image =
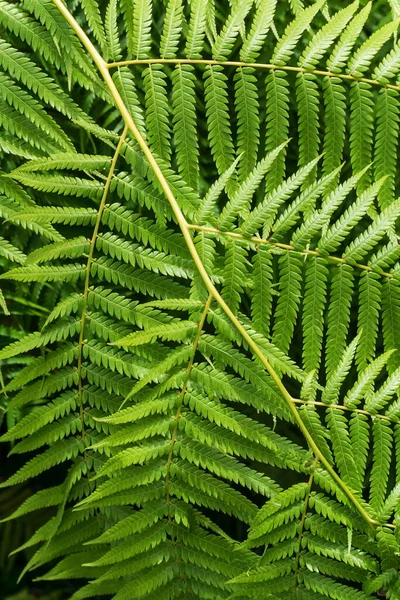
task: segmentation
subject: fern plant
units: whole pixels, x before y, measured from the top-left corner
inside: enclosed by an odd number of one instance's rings
[[[35,320],[0,350],[7,372],[3,385],[7,429],[2,437],[18,467],[0,487],[6,488],[33,480],[34,490],[5,522],[39,511],[45,521],[19,549],[32,552],[23,574],[54,582],[77,581],[71,600],[106,596],[121,600],[133,599],[290,597],[295,598],[400,598],[399,570],[400,432],[400,275],[397,225],[400,214],[398,163],[400,43],[397,3],[359,6],[358,0],[340,8],[329,2],[289,2],[281,20],[276,0],[239,0],[223,3],[212,0],[125,0],[65,2],[57,0],[0,1],[1,150],[4,156],[0,203],[6,236],[0,243],[5,312],[15,315],[15,291],[28,297]]]

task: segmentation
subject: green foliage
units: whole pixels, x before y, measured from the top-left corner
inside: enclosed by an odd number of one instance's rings
[[[28,553],[23,575],[69,586],[71,600],[103,596],[121,599],[330,598],[399,598],[400,402],[400,284],[398,226],[400,214],[398,156],[400,60],[396,3],[352,3],[251,0],[229,2],[124,0],[67,2],[57,0],[0,1],[0,126],[0,193],[1,331],[2,443],[10,445],[9,469],[0,484],[4,498],[13,485],[27,491],[2,526],[7,531],[14,519],[40,515],[36,528],[21,538],[17,552]]]

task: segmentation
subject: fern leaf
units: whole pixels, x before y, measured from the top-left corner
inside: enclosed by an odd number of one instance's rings
[[[330,437],[337,466],[340,474],[344,481],[354,490],[361,490],[361,484],[356,464],[353,457],[352,448],[346,420],[343,415],[342,411],[338,409],[329,409],[326,414],[326,418],[330,433]]]
[[[101,170],[110,166],[111,159],[106,156],[89,155],[73,153],[75,154],[62,153],[64,154],[53,154],[52,156],[41,159],[35,159],[23,164],[13,171],[13,174],[17,174],[21,172],[25,172],[55,170],[73,169],[77,170],[90,171]]]
[[[76,357],[76,347],[71,343],[65,343],[56,350],[47,353],[46,357],[39,357],[33,360],[23,369],[17,375],[4,389],[6,391],[10,391],[18,389],[31,381],[49,373],[53,370],[59,369],[73,362]]]
[[[362,193],[359,197],[334,224],[329,227],[322,237],[318,248],[332,252],[336,251],[343,240],[349,233],[353,227],[355,227],[362,217],[367,213],[385,180],[382,179],[375,183]]]
[[[392,433],[391,424],[380,419],[373,421],[372,427],[373,439],[373,463],[370,482],[370,500],[371,506],[377,510],[381,509],[386,498],[387,485],[389,476],[391,448],[392,442]]]
[[[80,278],[83,278],[85,271],[84,267],[78,263],[74,264],[55,267],[51,266],[37,266],[35,265],[17,268],[13,269],[6,273],[0,276],[3,279],[11,279],[17,281],[35,281],[40,282],[63,281],[76,281]]]
[[[243,223],[241,227],[244,236],[248,236],[252,235],[263,226],[263,237],[267,237],[270,233],[270,229],[276,217],[277,212],[281,204],[287,200],[291,195],[305,180],[310,172],[316,165],[319,159],[316,159],[309,164],[297,171],[277,188],[274,191],[267,194],[264,200],[253,209]]]
[[[400,369],[398,368],[388,377],[384,384],[380,387],[378,391],[366,397],[365,407],[368,412],[376,413],[378,411],[384,408],[388,403],[396,392],[400,375]]]
[[[27,463],[6,481],[0,484],[0,487],[6,487],[23,482],[43,472],[64,461],[69,460],[77,455],[79,451],[79,441],[74,438],[66,440],[61,440],[57,442],[50,448],[43,453],[38,455]]]
[[[192,67],[177,65],[174,70],[172,76],[173,93],[172,100],[174,131],[174,135],[178,168],[180,173],[189,186],[196,190],[198,187],[198,158],[199,152],[196,126],[197,120],[196,115],[195,76]]]
[[[299,162],[300,167],[307,164],[318,156],[319,140],[319,136],[318,132],[319,126],[319,92],[314,75],[307,73],[299,73],[297,77],[296,90],[298,109]],[[314,178],[311,174],[306,183],[310,184]]]
[[[363,481],[365,477],[368,455],[370,442],[369,435],[369,430],[368,417],[359,413],[355,413],[351,416],[349,430],[353,455],[356,465],[358,474],[360,475],[360,480]]]
[[[259,162],[248,176],[232,194],[230,199],[222,211],[218,223],[218,227],[223,231],[231,228],[235,219],[248,211],[248,206],[254,193],[270,168],[279,155],[283,150],[288,142],[282,144],[277,148],[267,155]]]
[[[370,363],[359,375],[358,379],[346,396],[344,400],[344,405],[350,408],[356,408],[363,398],[369,395],[373,388],[374,381],[387,363],[394,351],[395,350],[391,350],[381,355]]]
[[[106,43],[104,30],[100,13],[99,8],[95,0],[79,0],[85,13],[86,18],[91,29],[98,43],[103,51],[106,47]]]
[[[349,244],[344,253],[345,257],[352,260],[362,260],[366,253],[372,249],[395,223],[400,213],[400,200],[397,200],[388,207],[382,211],[364,233],[361,234],[357,237]]]
[[[225,282],[222,291],[222,295],[226,302],[233,312],[236,312],[239,306],[243,289],[243,281],[248,267],[247,252],[246,248],[241,244],[234,240],[228,240],[227,245],[225,264],[223,274]]]
[[[354,276],[351,267],[343,265],[335,268],[332,280],[330,298],[327,321],[326,363],[326,368],[328,376],[334,371],[338,364],[345,348],[347,339],[350,317],[350,310],[352,301]]]
[[[97,181],[88,179],[82,179],[78,177],[70,177],[61,175],[34,173],[22,171],[15,171],[13,177],[21,183],[32,187],[40,191],[70,195],[74,195],[78,197],[87,196],[94,198],[100,198],[102,191],[102,184]]]
[[[252,319],[255,329],[267,337],[269,336],[271,315],[272,311],[272,282],[273,278],[272,267],[272,258],[269,249],[261,244],[255,254],[253,260],[253,279],[252,302],[251,308],[252,310]]]
[[[398,42],[387,55],[385,55],[382,60],[379,64],[375,69],[373,73],[372,77],[382,83],[389,83],[390,79],[396,76],[400,67],[400,46]]]
[[[42,428],[56,419],[69,413],[69,411],[75,409],[77,405],[77,396],[75,392],[70,391],[62,394],[51,407],[37,407],[25,417],[13,428],[2,437],[3,441],[13,440],[32,435],[36,431]]]
[[[332,172],[327,176],[320,179],[310,185],[282,212],[272,227],[273,234],[270,238],[274,241],[281,241],[285,233],[291,229],[295,223],[299,220],[301,211],[305,212],[307,216],[312,213],[316,203],[317,198],[325,192],[331,183],[335,178],[338,172]],[[330,202],[327,201],[326,205],[328,209],[327,214],[323,210],[305,221],[304,226],[299,230],[307,232],[311,222],[311,232],[315,224],[315,220],[322,218],[322,222],[329,216]],[[334,205],[337,199],[336,194],[329,196]]]
[[[399,345],[397,341],[397,335],[400,325],[400,283],[397,275],[392,279],[385,280],[382,289],[382,315],[383,335],[385,350],[397,349],[389,361],[388,368],[390,374],[399,364]]]
[[[141,59],[146,58],[149,56],[151,49],[151,33],[152,11],[152,0],[134,0],[133,7],[129,7],[131,12],[129,18],[133,19],[132,34],[129,38],[129,51],[134,59]]]
[[[210,187],[206,195],[202,201],[198,214],[198,220],[200,224],[210,223],[214,225],[216,222],[216,205],[223,191],[226,187],[234,172],[239,162],[240,158],[239,156],[232,164],[227,171],[220,176]]]
[[[333,457],[327,441],[329,438],[329,434],[322,424],[319,416],[314,406],[308,406],[305,404],[299,410],[301,417],[307,429],[312,436],[321,451],[330,464],[333,464]]]
[[[275,316],[272,340],[274,344],[284,352],[287,352],[292,338],[297,317],[299,306],[302,276],[302,259],[293,253],[287,252],[279,258],[280,278],[278,301],[274,315]]]
[[[297,249],[305,249],[311,241],[320,231],[325,229],[331,219],[332,215],[339,206],[342,205],[347,195],[351,192],[362,177],[365,172],[361,172],[345,181],[343,184],[337,185],[333,191],[323,200],[321,208],[305,218],[303,223],[294,233],[292,239],[292,245]],[[324,188],[328,187],[324,184],[329,183],[335,180],[336,176],[340,171],[340,168],[327,176],[327,179],[323,178],[321,182]],[[307,196],[307,192],[303,195]]]
[[[178,297],[186,297],[187,293],[187,289],[174,281],[163,278],[158,279],[151,273],[144,271],[136,270],[132,273],[132,269],[129,265],[125,265],[114,260],[102,257],[92,264],[92,272],[94,276],[98,276],[101,280],[128,288],[135,291],[153,296],[160,299],[166,298],[171,296]]]
[[[372,151],[373,129],[374,125],[373,120],[373,96],[368,84],[356,81],[351,84],[350,95],[351,108],[350,129],[350,147],[351,161],[354,173],[358,173],[371,163],[372,155]],[[362,192],[370,183],[370,178],[367,172],[359,186],[359,191]]]
[[[96,246],[100,250],[106,255],[116,258],[127,264],[134,266],[138,265],[140,267],[156,273],[160,273],[177,277],[187,278],[189,275],[187,271],[187,262],[181,260],[177,257],[173,260],[164,253],[142,247],[109,233],[105,233],[104,235],[98,236]]]
[[[313,5],[303,10],[299,14],[287,27],[283,35],[276,45],[271,61],[274,65],[281,66],[287,64],[293,52],[295,46],[303,32],[310,24],[314,17],[324,4],[323,0],[319,0]]]
[[[234,161],[234,151],[231,132],[228,102],[227,83],[227,79],[221,67],[217,66],[208,66],[204,72],[204,82],[206,109],[209,141],[211,149],[219,174],[221,175],[226,172]]]
[[[221,31],[215,41],[212,47],[212,55],[214,60],[221,61],[226,59],[231,50],[237,35],[243,23],[253,4],[252,0],[245,0],[234,6],[234,7],[227,19]]]
[[[200,0],[194,0],[191,3],[191,9],[186,43],[185,52],[187,57],[190,58],[195,59],[201,56],[201,52],[203,48],[204,38],[206,26],[206,21],[207,13],[209,8],[208,4]]]
[[[21,82],[29,89],[35,93],[48,104],[61,112],[71,118],[79,118],[86,121],[88,118],[85,114],[61,88],[32,61],[31,61],[27,55],[14,48],[4,40],[0,40],[0,63],[3,69],[9,72],[11,76]],[[30,35],[34,35],[35,27],[37,23],[29,25]],[[44,49],[46,48],[46,37],[41,35],[41,44]],[[23,20],[18,25],[22,26]]]
[[[271,152],[281,144],[288,138],[289,124],[289,103],[290,95],[286,72],[275,68],[266,78],[266,128],[265,147],[267,152]],[[267,191],[271,192],[277,188],[283,181],[285,174],[285,153],[283,152],[276,162],[275,167],[271,172],[267,181]]]
[[[240,157],[238,172],[238,178],[240,182],[248,176],[255,166],[258,152],[259,138],[258,95],[256,84],[257,80],[255,76],[254,69],[245,68],[241,68],[237,70],[235,78],[236,82],[235,87],[235,105],[237,116],[237,123],[238,127],[237,136],[237,151]]]
[[[393,34],[398,28],[398,21],[391,21],[383,26],[372,34],[355,53],[348,62],[348,71],[351,75],[361,77],[369,67],[370,63],[385,43]]]
[[[313,69],[320,61],[323,55],[342,32],[354,14],[358,6],[358,0],[348,6],[337,12],[317,33],[303,52],[299,62],[300,66],[309,70]]]
[[[171,151],[170,142],[170,126],[169,122],[170,114],[170,110],[166,93],[166,76],[159,65],[153,65],[145,69],[143,76],[143,82],[145,93],[146,122],[148,133],[148,139],[151,147],[157,155],[168,163],[170,158]]]
[[[395,158],[397,154],[397,142],[399,127],[399,103],[395,94],[393,94],[393,90],[383,88],[380,93],[376,109],[376,129],[374,155],[374,159],[376,178],[379,179],[384,176],[388,177],[382,187],[378,195],[379,203],[382,208],[386,208],[394,200],[395,192],[395,177],[396,169]]]
[[[327,68],[334,73],[340,72],[347,64],[348,59],[357,39],[358,39],[371,10],[371,3],[368,3],[351,21],[342,34],[337,44],[327,62]]]
[[[254,15],[250,31],[243,43],[240,54],[241,61],[246,62],[254,62],[258,56],[268,32],[272,25],[276,7],[276,0],[261,0],[258,4],[257,10]]]
[[[70,141],[67,136],[51,117],[44,111],[40,104],[21,88],[14,83],[4,73],[0,73],[0,89],[2,94],[2,98],[12,107],[23,115],[33,124],[49,136],[50,139],[55,141],[58,146],[68,151],[73,151],[74,149]]]
[[[224,455],[218,451],[209,448],[197,442],[193,442],[189,440],[183,440],[179,446],[179,453],[182,458],[195,465],[206,469],[212,473],[229,481],[233,481],[256,492],[268,497],[275,495],[277,489],[279,489],[273,481],[240,463],[235,459]]]
[[[318,371],[320,365],[323,331],[323,317],[326,298],[327,282],[328,271],[323,260],[318,258],[310,258],[306,267],[305,280],[304,304],[302,315],[302,322],[304,334],[303,359],[303,363],[304,369],[308,372],[313,370]]]
[[[129,68],[125,67],[121,67],[113,74],[113,80],[124,102],[130,113],[134,117],[137,127],[146,140],[146,132],[145,121],[142,108],[138,97],[135,80]]]
[[[336,404],[340,393],[340,387],[348,374],[359,344],[361,335],[359,335],[348,346],[342,356],[340,361],[335,369],[329,377],[327,381],[326,386],[322,394],[322,401],[328,404],[332,403]]]
[[[175,58],[177,49],[181,32],[181,24],[183,12],[182,0],[169,0],[166,10],[164,24],[160,44],[160,55],[164,58]]]
[[[26,257],[24,253],[16,247],[14,246],[6,240],[0,236],[0,256],[1,256],[12,262],[17,262],[21,264],[25,264]]]
[[[343,90],[340,78],[330,77],[325,77],[323,81],[325,112],[325,126],[324,143],[323,172],[325,175],[338,168],[341,163],[345,141],[346,115],[346,96]],[[331,182],[333,187],[336,182]]]
[[[3,129],[10,134],[14,135],[21,139],[35,148],[39,149],[42,153],[47,154],[60,151],[60,147],[49,139],[48,136],[44,136],[32,121],[23,114],[11,106],[4,100],[0,98],[0,122]]]
[[[381,288],[379,276],[371,272],[365,272],[360,276],[359,293],[359,305],[358,328],[361,333],[360,341],[357,350],[357,365],[361,371],[366,365],[375,355],[375,351],[378,332],[379,318],[379,309],[381,301]]]
[[[247,439],[260,443],[265,444],[267,448],[277,451],[277,447],[274,442],[268,435],[268,430],[264,431],[264,427],[260,425],[257,427],[255,422],[216,400],[208,400],[204,395],[190,391],[185,397],[185,404],[187,405],[200,416],[207,419],[215,424]]]
[[[64,494],[63,485],[59,485],[51,488],[40,490],[28,498],[9,516],[1,521],[4,522],[14,519],[34,511],[51,506],[56,506],[63,501]]]
[[[197,324],[190,321],[180,321],[178,322],[174,322],[167,325],[162,325],[157,328],[148,329],[144,331],[135,332],[114,342],[112,344],[121,347],[126,347],[140,345],[152,342],[159,338],[165,340],[181,339],[184,334],[188,335],[197,329]]]
[[[13,214],[10,220],[16,221],[23,225],[32,222],[41,224],[52,223],[58,223],[71,225],[80,224],[89,224],[94,223],[98,212],[94,209],[87,208],[61,207],[55,206],[53,207],[37,207],[27,208]],[[64,240],[64,238],[58,234],[56,241]]]
[[[30,253],[25,262],[25,265],[32,265],[53,260],[55,258],[79,258],[88,253],[90,245],[86,238],[82,237],[77,237],[66,241],[53,243],[38,249],[31,253]]]

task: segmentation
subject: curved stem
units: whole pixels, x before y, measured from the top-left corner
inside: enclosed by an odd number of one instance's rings
[[[344,405],[332,404],[327,404],[323,402],[317,401],[312,401],[293,398],[293,402],[297,404],[314,406],[318,406],[326,408],[337,409],[349,412],[358,414],[362,414],[373,419],[377,419],[386,420],[393,423],[398,424],[400,423],[400,419],[395,419],[385,415],[374,414],[362,409],[352,408]]]
[[[335,262],[339,264],[345,264],[362,270],[374,272],[384,277],[391,278],[395,277],[391,273],[376,270],[371,266],[350,262],[345,259],[330,255],[323,255],[317,250],[312,250],[304,249],[300,250],[291,245],[275,242],[254,236],[250,237],[246,237],[239,233],[220,231],[219,229],[211,227],[188,224],[188,228],[197,231],[201,231],[229,237],[245,243],[262,245],[262,244],[281,249],[295,252],[300,254],[313,256],[322,258],[329,261]]]
[[[138,129],[117,88],[109,72],[107,64],[98,52],[86,34],[65,6],[61,0],[51,0],[55,5],[74,31],[98,68],[128,129],[132,133],[156,177],[170,205],[184,238],[193,261],[210,295],[217,302],[269,374],[286,401],[296,423],[315,455],[347,496],[361,516],[372,526],[375,522],[362,506],[354,494],[334,470],[321,451],[303,422],[292,397],[258,345],[247,332],[215,287],[197,252],[188,224],[176,199],[160,167],[145,140]]]
[[[313,69],[307,69],[300,67],[285,65],[281,66],[268,63],[249,63],[238,61],[220,61],[209,59],[171,59],[155,58],[153,59],[143,59],[122,61],[110,63],[106,65],[108,69],[124,66],[160,64],[183,65],[208,65],[215,66],[262,69],[267,70],[279,70],[298,73],[304,73],[328,77],[336,77],[345,80],[365,83],[390,89],[400,91],[400,86],[398,85],[383,83],[377,80],[361,77],[356,77],[350,74],[340,73],[336,73],[329,71]]]

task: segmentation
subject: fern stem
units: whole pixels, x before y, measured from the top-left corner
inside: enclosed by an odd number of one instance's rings
[[[80,325],[80,332],[78,346],[78,364],[77,368],[78,374],[78,395],[80,402],[80,416],[82,427],[82,438],[85,439],[84,416],[84,409],[82,397],[83,390],[82,383],[82,371],[84,336],[84,332],[87,314],[87,304],[89,291],[90,273],[97,239],[100,225],[110,186],[114,173],[116,164],[126,137],[128,130],[126,126],[121,135],[113,157],[108,175],[105,184],[101,200],[99,207],[90,245],[86,267],[86,271],[83,296],[82,299],[82,311]]]
[[[372,267],[358,263],[350,262],[345,259],[330,255],[325,255],[315,250],[310,250],[306,249],[302,250],[298,250],[292,245],[274,242],[254,236],[250,237],[246,237],[238,233],[222,231],[212,227],[188,224],[189,229],[222,235],[251,244],[263,244],[305,255],[315,256],[333,262],[340,264],[345,264],[365,271],[374,272],[384,277],[393,278],[393,274],[388,272],[381,271],[376,270]]]
[[[291,72],[309,74],[326,77],[333,77],[353,82],[354,81],[361,82],[393,90],[400,91],[400,85],[388,84],[370,78],[358,77],[348,74],[315,69],[307,69],[300,67],[286,65],[280,66],[269,63],[249,63],[238,61],[222,61],[207,59],[181,59],[175,58],[169,59],[155,58],[153,59],[147,59],[129,60],[109,63],[106,65],[108,69],[124,66],[138,65],[167,64],[175,65],[179,64],[184,65],[206,65],[245,68],[243,67],[271,70],[279,70]]]
[[[400,423],[400,419],[396,419],[386,416],[387,415],[374,414],[362,409],[351,408],[343,405],[332,404],[328,404],[323,402],[315,401],[311,401],[294,398],[293,400],[296,404],[316,406],[321,406],[321,407],[337,409],[354,413],[363,414],[368,417],[372,419],[379,419],[388,421],[396,424]]]
[[[199,322],[195,338],[193,342],[193,351],[190,358],[186,372],[184,382],[179,397],[179,402],[176,414],[174,420],[175,421],[171,432],[170,448],[166,466],[165,486],[166,494],[166,502],[168,506],[171,500],[170,491],[170,471],[173,458],[175,444],[177,439],[177,435],[183,403],[191,373],[193,366],[195,356],[203,329],[213,298],[211,294],[209,295]]]
[[[376,523],[364,509],[353,493],[335,471],[322,453],[303,421],[290,394],[278,375],[264,355],[262,350],[245,329],[215,287],[208,273],[201,260],[194,243],[189,226],[175,197],[160,167],[145,140],[138,129],[121,96],[109,72],[108,66],[88,37],[61,0],[51,0],[64,17],[88,52],[99,70],[127,127],[133,135],[160,184],[170,205],[196,267],[209,293],[217,302],[269,374],[284,398],[299,428],[313,452],[346,495],[360,514],[372,528]]]

